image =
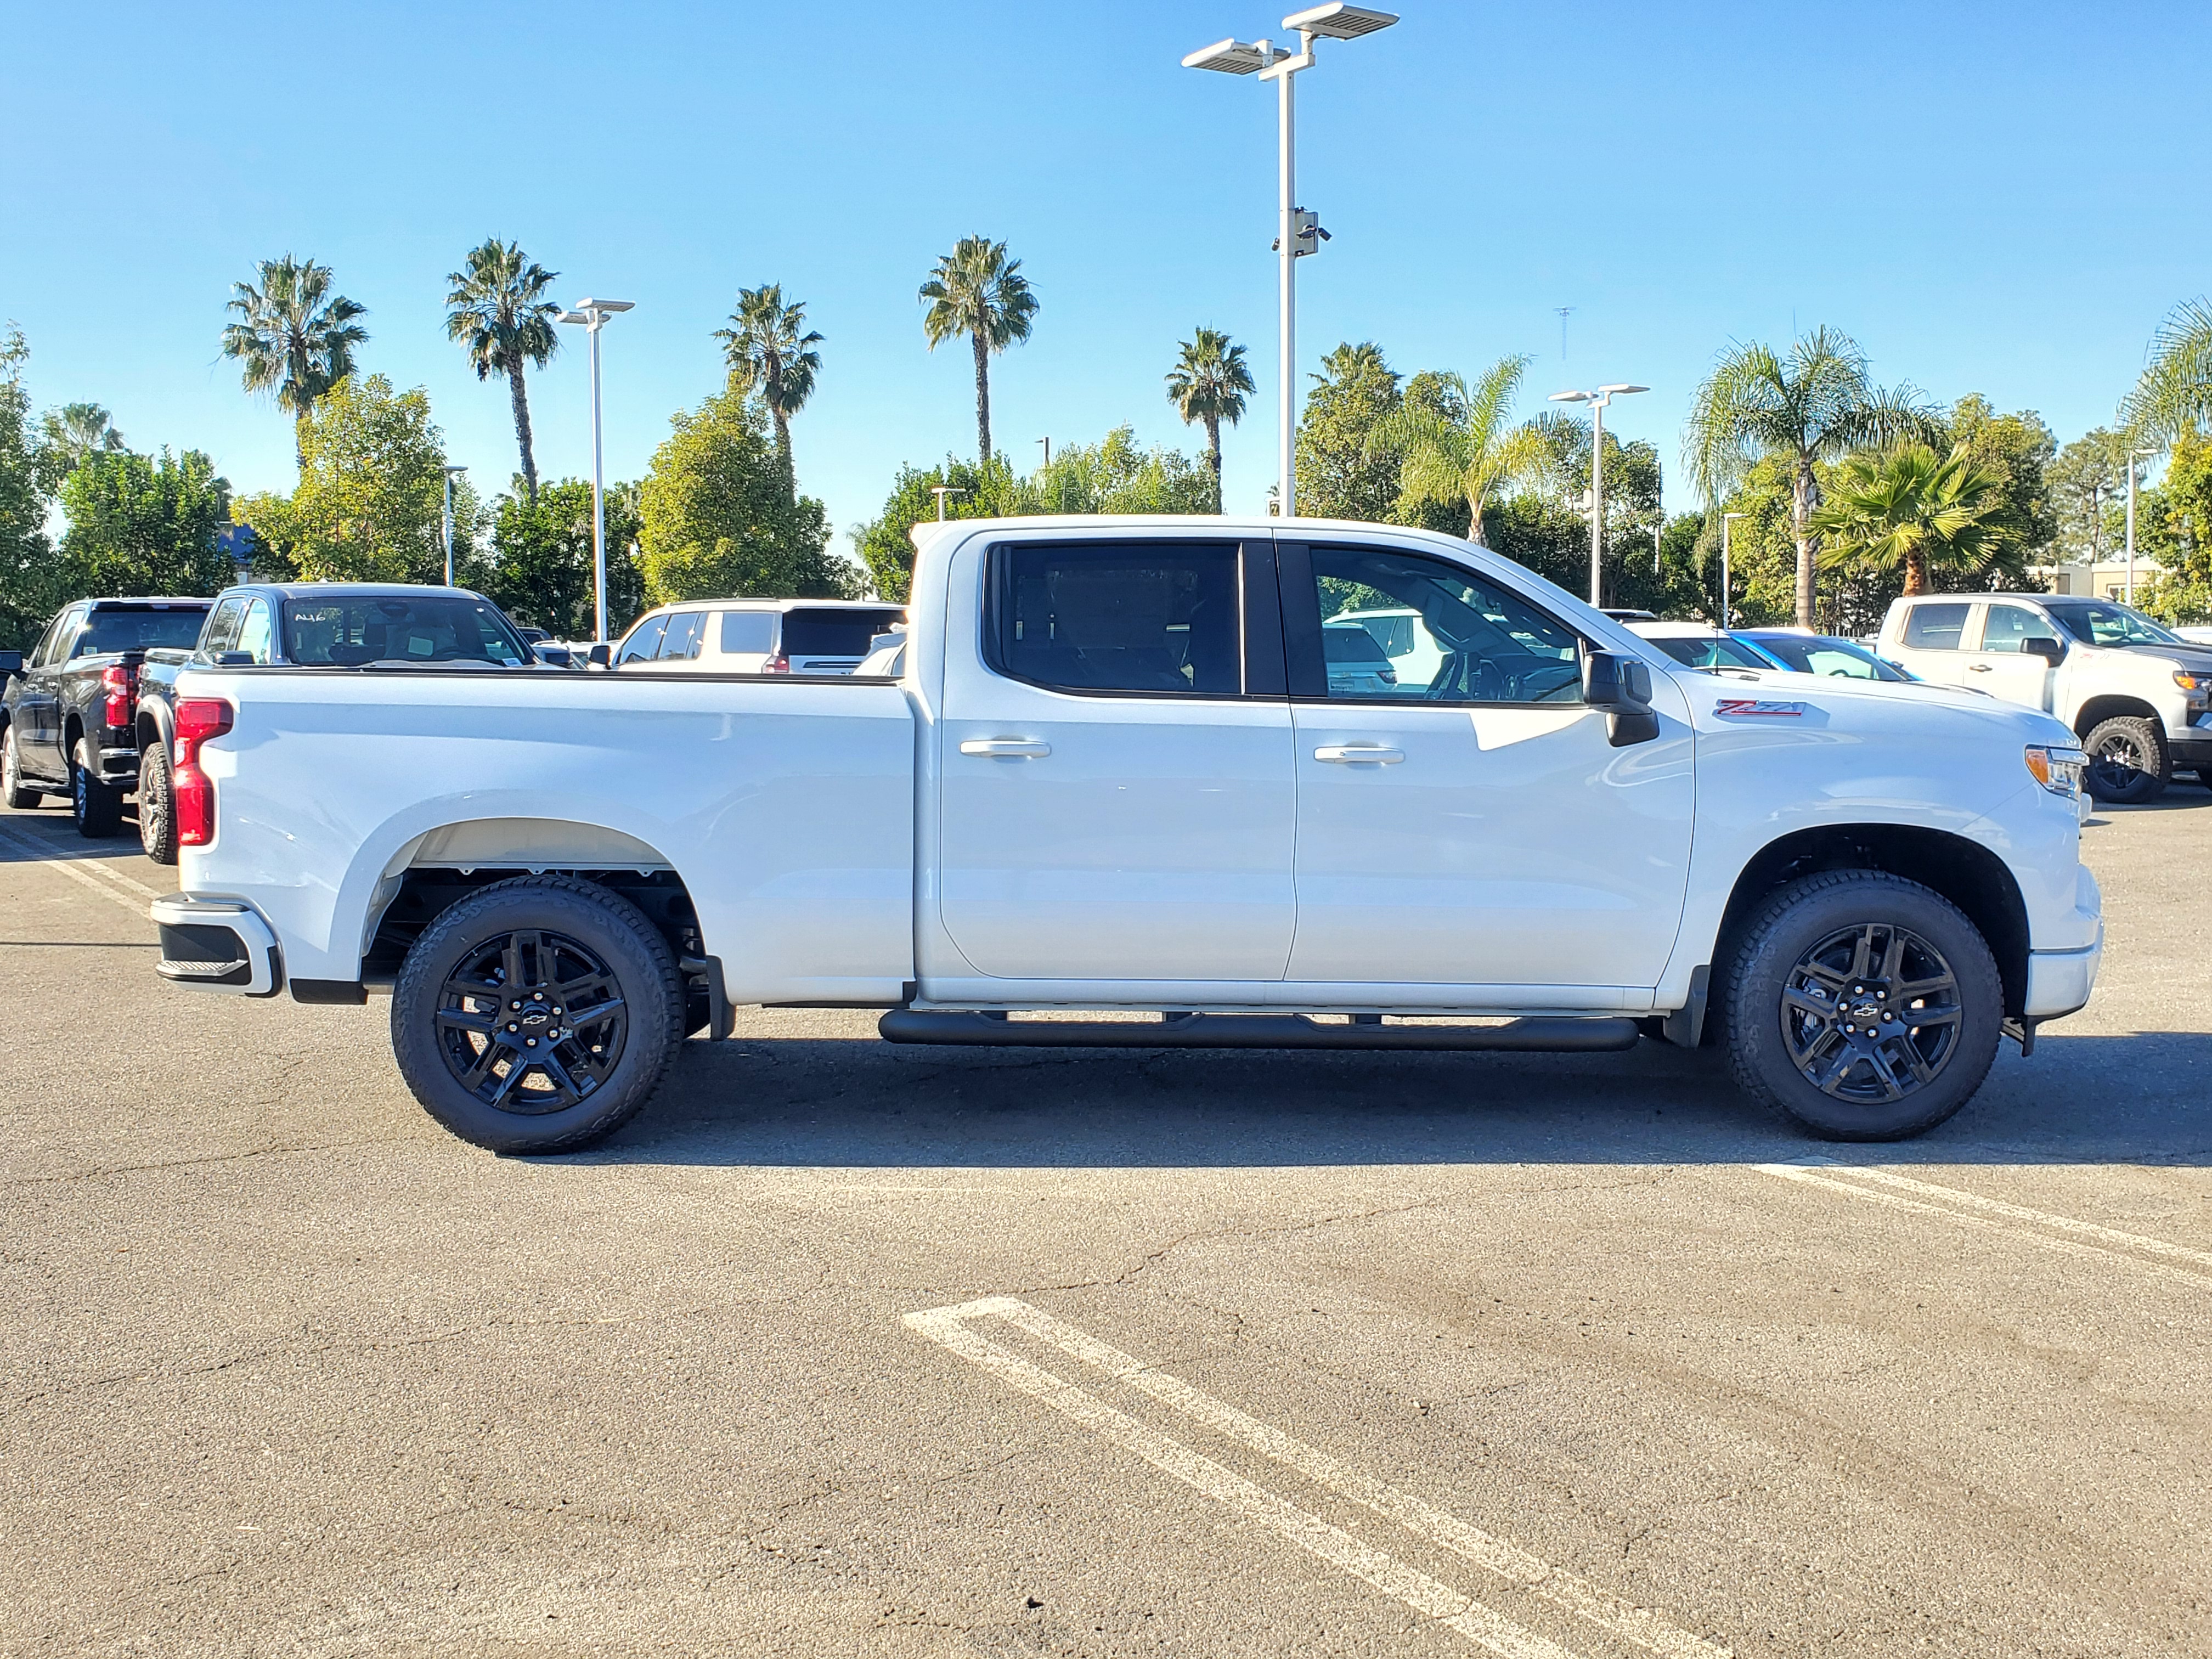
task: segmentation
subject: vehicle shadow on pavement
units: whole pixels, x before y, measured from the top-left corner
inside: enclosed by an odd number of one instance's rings
[[[657,1102],[612,1141],[580,1158],[593,1162],[772,1167],[1276,1167],[1520,1163],[1734,1164],[1821,1158],[1877,1164],[2212,1164],[2212,1110],[2201,1079],[2212,1073],[2212,1033],[2151,1032],[2129,1036],[2045,1036],[2029,1060],[2006,1042],[1981,1093],[1956,1117],[1915,1142],[1861,1147],[1815,1139],[1741,1097],[1716,1053],[1686,1054],[1649,1041],[1620,1055],[1485,1055],[1291,1052],[930,1049],[861,1041],[756,1039],[687,1044]]]

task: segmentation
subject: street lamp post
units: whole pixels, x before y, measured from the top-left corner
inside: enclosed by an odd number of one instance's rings
[[[1649,386],[1615,383],[1590,391],[1571,390],[1551,395],[1550,401],[1587,404],[1593,416],[1593,454],[1591,497],[1590,605],[1596,608],[1601,602],[1601,564],[1603,512],[1602,475],[1603,412],[1615,395],[1628,395],[1649,391]]]
[[[935,498],[937,522],[945,522],[946,518],[946,498],[951,495],[963,495],[969,492],[963,488],[940,485],[932,487],[930,491]]]
[[[2129,455],[2125,532],[2126,550],[2125,603],[2132,606],[2135,597],[2135,557],[2136,489],[2136,462],[2139,458],[2154,456],[2158,453],[2155,449],[2131,448]]]
[[[606,566],[605,537],[599,332],[608,317],[633,309],[635,302],[586,298],[558,317],[561,323],[584,325],[589,337],[590,395],[592,459],[595,639],[602,642],[608,639]]]
[[[1731,626],[1730,527],[1734,520],[1749,516],[1747,513],[1723,513],[1723,526],[1721,617],[1721,628],[1725,633]]]
[[[450,587],[455,586],[454,526],[453,496],[454,477],[469,470],[462,465],[446,465],[444,469],[444,489],[441,531],[445,562],[445,585]]]
[[[1285,16],[1281,27],[1298,34],[1299,50],[1294,54],[1264,40],[1245,44],[1232,37],[1194,52],[1182,60],[1184,67],[1275,80],[1278,85],[1279,178],[1278,181],[1279,343],[1278,501],[1281,517],[1295,515],[1295,439],[1297,391],[1295,362],[1295,260],[1318,251],[1319,242],[1329,237],[1315,216],[1296,202],[1294,75],[1313,65],[1316,39],[1353,40],[1395,24],[1398,15],[1335,2]]]

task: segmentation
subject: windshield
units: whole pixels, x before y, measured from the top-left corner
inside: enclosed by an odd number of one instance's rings
[[[2162,626],[2130,607],[2111,602],[2046,603],[2050,613],[2077,641],[2097,647],[2121,647],[2138,645],[2172,645],[2186,643]]]
[[[104,608],[93,611],[73,647],[72,656],[112,653],[131,650],[164,648],[190,649],[196,645],[207,609],[175,607],[159,610]]]
[[[526,665],[535,660],[498,610],[488,601],[461,594],[362,595],[286,600],[283,608],[284,645],[287,659],[296,665],[357,666],[376,662],[423,663],[473,663],[507,666]]]
[[[1796,672],[1893,682],[1908,682],[1917,678],[1851,641],[1832,637],[1784,634],[1759,634],[1751,636],[1754,643]]]
[[[1708,635],[1676,635],[1652,638],[1650,641],[1674,659],[1694,669],[1726,668],[1771,671],[1775,665],[1753,647],[1729,636],[1717,634]]]

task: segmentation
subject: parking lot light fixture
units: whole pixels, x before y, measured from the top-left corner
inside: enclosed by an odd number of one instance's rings
[[[1723,631],[1729,631],[1731,626],[1730,599],[1730,526],[1735,520],[1750,516],[1747,513],[1723,513],[1722,519],[1723,523],[1721,624]]]
[[[454,523],[453,502],[453,480],[456,475],[465,473],[468,469],[462,465],[446,465],[444,469],[444,489],[441,531],[445,560],[445,585],[449,587],[455,586]]]
[[[1279,176],[1276,251],[1279,261],[1278,513],[1286,519],[1296,514],[1295,444],[1297,390],[1295,362],[1295,261],[1316,250],[1327,234],[1295,199],[1295,122],[1294,75],[1312,65],[1316,39],[1353,40],[1395,24],[1397,14],[1334,3],[1298,11],[1283,20],[1283,27],[1297,34],[1300,50],[1293,54],[1264,40],[1247,43],[1231,37],[1192,52],[1181,60],[1184,67],[1275,80],[1278,87]]]
[[[608,639],[606,566],[605,537],[599,333],[607,318],[635,308],[635,301],[586,298],[557,318],[561,323],[585,326],[589,337],[590,396],[592,460],[595,639],[601,642]]]
[[[1589,603],[1595,609],[1601,605],[1601,563],[1603,514],[1602,467],[1603,412],[1615,396],[1638,393],[1650,390],[1647,386],[1618,383],[1599,386],[1595,391],[1570,390],[1551,395],[1550,401],[1587,404],[1593,416],[1592,482],[1590,489],[1591,541]]]

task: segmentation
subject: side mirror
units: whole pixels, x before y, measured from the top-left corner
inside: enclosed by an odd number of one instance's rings
[[[1652,684],[1649,665],[1638,659],[1613,652],[1592,651],[1584,658],[1583,678],[1583,699],[1586,705],[1607,711],[1609,744],[1619,747],[1656,739],[1660,724],[1650,705]]]
[[[604,669],[611,666],[611,647],[608,642],[602,641],[591,645],[587,655],[587,660],[592,666]]]
[[[2066,653],[2066,648],[2063,642],[2052,638],[2036,636],[2023,639],[2021,645],[2021,653],[2037,656],[2051,664],[2056,664],[2063,660]]]

